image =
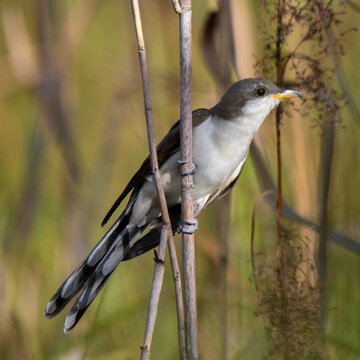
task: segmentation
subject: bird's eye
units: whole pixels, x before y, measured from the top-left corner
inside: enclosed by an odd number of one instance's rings
[[[264,97],[262,96],[266,95],[267,92],[265,88],[257,88],[255,91],[255,95],[258,97]]]

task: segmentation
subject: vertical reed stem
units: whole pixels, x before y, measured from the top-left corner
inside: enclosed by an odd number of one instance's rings
[[[179,17],[180,47],[180,104],[181,138],[181,163],[182,187],[181,191],[182,205],[182,218],[184,226],[194,221],[193,214],[193,199],[192,195],[193,187],[193,177],[190,173],[193,166],[192,159],[192,51],[191,28],[191,0],[180,0],[181,11]],[[184,288],[185,314],[186,338],[186,344],[187,356],[189,360],[199,359],[198,346],[197,321],[196,292],[195,257],[194,234],[183,233],[182,241],[183,243],[183,266]]]
[[[138,44],[139,58],[142,80],[143,93],[150,155],[156,188],[160,203],[163,221],[163,226],[158,253],[156,253],[154,274],[150,298],[143,345],[141,348],[141,359],[146,360],[150,358],[150,350],[153,332],[154,330],[165,267],[164,262],[166,246],[168,241],[170,255],[175,287],[178,321],[179,351],[181,360],[186,359],[185,350],[184,319],[184,314],[182,294],[180,275],[169,215],[159,169],[158,164],[157,153],[153,123],[149,81],[145,46],[138,0],[132,0],[133,17],[135,26]]]
[[[286,289],[286,262],[285,245],[286,238],[283,227],[282,200],[282,173],[281,150],[281,127],[282,109],[280,103],[276,111],[276,126],[277,148],[277,199],[276,206],[278,226],[278,239],[279,243],[278,248],[278,259],[277,274],[279,286],[282,305],[284,312],[284,323],[280,330],[284,333],[284,339],[287,339],[286,334],[288,331],[288,321],[289,319]],[[283,26],[284,0],[278,0],[277,5],[277,14],[276,47],[275,57],[277,86],[282,87],[284,86],[284,74],[285,68],[283,62],[281,44],[282,46],[282,41],[284,25]],[[285,360],[290,359],[290,353],[288,344],[285,342],[283,355]]]
[[[276,205],[278,220],[278,230],[279,236],[282,231],[282,181],[281,146],[281,103],[276,110],[276,127],[277,149],[277,201]],[[275,56],[276,68],[276,76],[277,86],[282,87],[283,85],[283,76],[284,78],[281,54],[281,41],[283,24],[282,23],[282,14],[283,2],[282,0],[278,0],[277,17],[277,27],[276,50]]]

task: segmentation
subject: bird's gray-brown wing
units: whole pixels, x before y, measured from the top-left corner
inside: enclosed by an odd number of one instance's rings
[[[138,240],[128,253],[125,255],[124,261],[129,260],[141,255],[146,252],[158,246],[159,244],[161,229],[160,227],[155,227],[148,233],[145,236]],[[224,183],[209,196],[204,205],[199,208],[196,217],[209,206],[214,200],[222,197],[229,193],[239,178],[243,168],[246,161],[246,158],[240,163],[239,167],[234,172]],[[169,213],[171,218],[172,229],[174,234],[181,232],[181,208],[180,203],[174,207],[169,209]]]
[[[150,157],[148,156],[139,169],[134,175],[118,198],[116,200],[104,218],[101,225],[104,226],[121,203],[131,190],[140,187],[147,176],[151,175],[152,171]],[[180,121],[177,121],[158,145],[157,150],[159,167],[170,157],[180,149]],[[192,114],[192,126],[195,127],[199,125],[209,117],[210,113],[208,109],[200,108],[201,109],[194,110]]]

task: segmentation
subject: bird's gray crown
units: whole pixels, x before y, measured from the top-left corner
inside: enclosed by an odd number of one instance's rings
[[[218,104],[209,110],[211,113],[225,119],[232,119],[241,115],[243,107],[250,101],[274,95],[281,92],[283,90],[267,80],[260,78],[247,78],[239,81],[233,84],[225,93]]]

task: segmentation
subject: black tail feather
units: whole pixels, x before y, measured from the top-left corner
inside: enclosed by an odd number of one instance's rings
[[[159,245],[162,228],[158,227],[153,229],[148,233],[137,241],[131,248],[122,261],[127,261],[132,259],[145,253],[155,248]],[[169,209],[169,211],[171,222],[173,234],[177,234],[181,232],[181,205],[177,205]]]
[[[84,289],[70,311],[65,321],[64,328],[64,332],[67,333],[73,329],[103,287],[110,276],[140,235],[144,228],[138,228],[132,224],[132,226],[128,225],[123,230],[117,237],[106,254],[96,267],[96,269],[87,280]]]
[[[82,305],[80,301],[85,293],[85,289],[82,294],[76,301],[67,316],[65,320],[64,327],[64,333],[70,332],[77,324],[100,291],[101,290],[112,273],[110,273],[107,275],[102,277],[100,282],[98,282],[94,288],[94,283],[95,279],[89,279],[90,285],[94,290],[91,296],[92,297],[88,296]]]
[[[157,229],[152,230],[144,236],[138,240],[130,250],[125,256],[123,260],[123,261],[127,261],[132,259],[145,253],[155,248],[159,245],[161,233],[161,228],[157,228]]]
[[[161,227],[155,228],[139,240],[138,239],[147,226],[147,224],[139,228],[136,225],[129,225],[130,211],[124,211],[124,212],[102,239],[94,248],[89,255],[72,273],[56,292],[47,305],[45,312],[46,317],[51,318],[58,314],[71,300],[76,295],[82,290],[66,318],[64,326],[64,332],[67,333],[74,328],[120,262],[124,260],[129,260],[146,252],[158,246],[160,241]],[[173,233],[179,232],[180,226],[180,206],[171,209],[171,220]]]
[[[65,282],[61,285],[57,291],[50,300],[47,305],[45,311],[45,315],[47,318],[51,318],[55,316],[63,310],[63,309],[71,300],[81,289],[87,281],[93,270],[93,269],[86,265],[86,260],[84,260],[73,272]]]
[[[130,218],[130,214],[126,214],[124,211],[119,218],[105,235],[102,239],[94,248],[89,255],[87,259],[87,265],[93,267],[97,265],[105,255],[116,240],[118,236],[122,231],[128,223]]]
[[[102,253],[106,247],[108,250],[126,225],[123,220],[127,222],[127,218],[122,217],[123,219],[119,218],[105,235],[98,245],[94,247],[94,248],[90,254],[71,274],[60,287],[48,303],[45,310],[45,316],[48,318],[52,318],[58,314],[86,284],[96,268],[99,262],[95,263],[93,260],[88,264],[90,255],[94,259],[96,257],[96,248]],[[101,242],[101,247],[98,246]]]

